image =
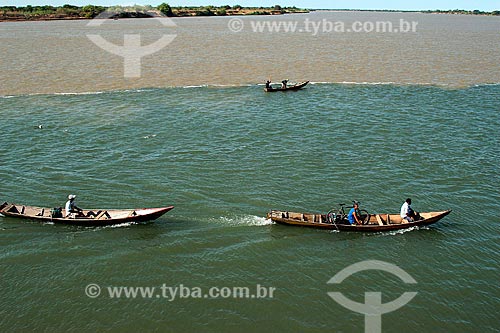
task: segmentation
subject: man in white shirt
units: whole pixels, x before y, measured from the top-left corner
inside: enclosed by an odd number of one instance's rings
[[[65,209],[65,217],[74,217],[82,212],[82,211],[83,210],[76,206],[76,205],[74,201],[76,197],[76,195],[70,194],[68,197],[68,201],[66,202]]]
[[[412,222],[420,219],[420,217],[419,213],[414,211],[411,206],[411,198],[407,198],[405,202],[402,204],[400,215],[404,224],[405,220],[407,222]]]

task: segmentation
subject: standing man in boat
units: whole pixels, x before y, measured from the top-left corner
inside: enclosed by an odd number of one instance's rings
[[[287,86],[288,80],[283,80],[282,83],[282,87],[280,88],[285,89],[287,88]]]
[[[348,215],[348,220],[351,225],[355,224],[360,225],[362,224],[362,222],[359,218],[359,203],[356,201],[354,201],[353,206],[349,212]]]
[[[75,203],[76,195],[72,194],[71,193],[68,197],[68,201],[66,202],[65,209],[65,217],[74,217],[83,213],[83,211],[81,208],[77,207]]]
[[[412,222],[420,220],[420,215],[419,213],[414,211],[411,206],[411,198],[407,198],[403,205],[402,204],[400,215],[403,221],[410,222]]]

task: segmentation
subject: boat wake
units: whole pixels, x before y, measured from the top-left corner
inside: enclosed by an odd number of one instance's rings
[[[64,96],[94,95],[120,93],[134,93],[153,92],[158,90],[179,89],[216,89],[233,88],[256,87],[260,87],[266,84],[259,82],[251,84],[250,83],[238,84],[208,84],[155,87],[134,89],[123,89],[104,91],[69,92],[37,93],[14,95],[0,95],[0,99],[6,99],[19,97],[45,95]],[[463,88],[492,86],[496,86],[500,85],[500,82],[482,83],[458,86],[448,83],[414,82],[395,82],[391,81],[385,82],[370,82],[366,81],[362,82],[350,81],[311,81],[308,85],[350,85],[373,86],[386,86],[390,85],[399,86],[423,86],[446,87],[454,87]]]
[[[406,229],[402,229],[388,232],[381,232],[380,235],[385,236],[395,236],[404,234],[412,231],[419,230],[429,230],[429,227],[423,226],[414,226]]]
[[[96,227],[85,227],[94,230],[111,229],[120,228],[124,228],[129,227],[134,225],[138,225],[140,223],[134,222],[125,222],[127,223],[122,223],[118,224],[108,225]]]
[[[226,225],[233,226],[265,226],[273,224],[273,222],[269,219],[264,218],[266,217],[247,215],[242,215],[244,216],[226,217],[223,216],[218,219],[219,222],[221,222]]]

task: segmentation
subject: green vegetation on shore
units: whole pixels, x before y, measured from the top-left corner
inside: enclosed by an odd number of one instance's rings
[[[120,7],[122,6],[108,7],[89,5],[80,7],[67,4],[60,7],[56,7],[48,5],[42,6],[35,6],[27,5],[26,7],[6,6],[0,7],[0,21],[49,20],[76,19],[89,19],[94,18],[103,12],[108,11],[116,14],[110,16],[113,18],[138,17],[148,17],[155,13],[162,13],[167,16],[215,16],[238,15],[275,15],[295,13],[305,13],[310,11],[293,7],[281,7],[279,4],[272,7],[243,7],[238,5],[234,6],[224,6],[178,7],[171,7],[166,3],[162,3],[157,7],[153,7],[149,5],[144,6]]]
[[[40,6],[34,6],[28,5],[24,7],[8,6],[4,6],[0,7],[0,20],[17,20],[60,19],[92,18],[96,16],[100,13],[106,10],[107,7],[90,5],[80,7],[67,4],[60,7],[56,7],[48,5]]]
[[[279,4],[272,7],[243,7],[239,5],[231,6],[228,5],[224,6],[172,7],[165,2],[156,7],[148,5],[142,6],[137,5],[129,7],[123,7],[119,6],[109,7],[90,5],[80,7],[68,4],[58,7],[48,5],[40,6],[34,6],[28,5],[24,7],[8,6],[0,6],[0,21],[48,20],[81,19],[91,19],[106,11],[117,14],[110,15],[111,18],[142,17],[149,17],[155,14],[161,13],[169,17],[202,16],[221,16],[244,15],[276,15],[298,13],[306,13],[311,10],[292,7],[281,7]],[[478,10],[463,10],[456,9],[452,10],[439,10],[409,11],[414,12],[445,14],[478,15],[500,16],[500,10],[490,12],[486,12]],[[342,9],[342,11],[366,11],[389,12],[400,12],[395,10],[364,10]]]
[[[497,10],[489,12],[477,10],[462,10],[458,9],[450,10],[392,10],[384,9],[380,10],[374,9],[320,9],[326,11],[333,10],[337,11],[358,12],[389,12],[393,13],[397,12],[408,13],[414,13],[447,14],[473,15],[494,16],[500,16],[500,10]]]
[[[500,16],[500,10],[496,10],[491,12],[487,12],[478,10],[465,10],[455,9],[453,10],[432,10],[422,11],[423,13],[427,13],[448,14],[452,14],[473,15],[483,15],[496,16]]]

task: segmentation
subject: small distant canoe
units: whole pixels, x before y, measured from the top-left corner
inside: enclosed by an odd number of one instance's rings
[[[0,207],[0,214],[10,217],[26,219],[38,221],[86,226],[98,226],[118,224],[132,222],[142,222],[154,220],[158,218],[174,208],[174,206],[163,207],[158,208],[125,209],[121,210],[105,209],[83,210],[82,215],[75,218],[59,217],[53,217],[53,209],[40,207],[21,205],[4,202]],[[64,208],[61,213],[64,214]]]
[[[272,87],[263,89],[267,92],[289,91],[293,91],[301,89],[307,85],[310,81],[306,81],[306,82],[299,83],[292,86],[288,86],[285,88],[274,88]]]
[[[409,222],[403,221],[399,214],[370,214],[367,224],[361,225],[353,225],[342,223],[330,223],[327,218],[326,214],[297,213],[277,210],[272,210],[267,214],[267,218],[277,223],[287,225],[309,227],[321,229],[349,231],[372,232],[378,232],[399,230],[419,226],[425,226],[433,224],[440,220],[449,214],[452,210],[420,213],[420,215],[423,219],[413,222]]]

